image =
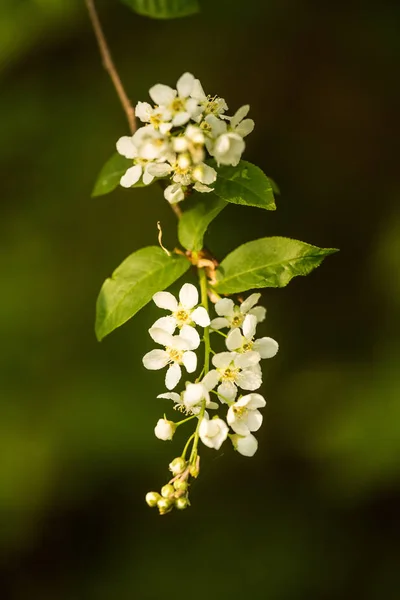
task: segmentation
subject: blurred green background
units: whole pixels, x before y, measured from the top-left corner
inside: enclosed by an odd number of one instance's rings
[[[176,245],[174,216],[156,186],[92,199],[89,195],[98,170],[113,151],[116,138],[127,133],[126,121],[100,60],[82,0],[2,0],[0,4],[0,166],[2,183],[0,333],[0,582],[4,600],[99,600],[172,597],[290,600],[399,600],[399,571],[400,429],[399,309],[400,305],[400,227],[397,117],[399,104],[400,6],[380,0],[359,3],[315,2],[304,0],[202,0],[202,15],[174,21],[155,21],[137,16],[118,1],[98,2],[113,54],[132,100],[146,100],[149,87],[158,81],[172,85],[186,69],[200,78],[207,92],[225,97],[232,112],[248,102],[257,127],[248,140],[246,155],[279,183],[282,192],[276,214],[230,205],[212,225],[206,243],[219,258],[244,241],[268,235],[283,235],[342,250],[309,277],[295,279],[286,289],[263,292],[269,315],[261,331],[279,340],[279,356],[266,364],[264,389],[268,402],[257,455],[251,460],[235,454],[228,444],[217,453],[202,447],[202,475],[191,489],[192,509],[161,518],[144,504],[144,494],[165,483],[167,462],[179,453],[181,438],[165,444],[154,438],[153,426],[169,403],[154,399],[163,389],[163,374],[145,372],[140,357],[153,346],[146,330],[159,314],[152,306],[98,345],[93,332],[95,298],[104,279],[131,251],[157,242],[156,220],[162,221],[166,246]]]

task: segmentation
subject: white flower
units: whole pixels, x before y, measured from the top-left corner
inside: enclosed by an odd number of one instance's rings
[[[265,399],[259,394],[249,394],[241,398],[229,407],[227,415],[227,422],[236,433],[245,436],[254,431],[257,431],[261,426],[263,418],[258,408],[263,408],[266,404]]]
[[[169,292],[158,292],[153,296],[153,300],[158,307],[164,309],[171,311],[171,316],[157,321],[153,326],[165,329],[170,333],[174,333],[176,327],[182,328],[185,325],[191,325],[196,324],[205,327],[209,326],[210,322],[209,316],[207,310],[201,306],[197,306],[199,301],[198,291],[196,287],[189,283],[185,283],[182,287],[179,293],[179,303],[173,295]]]
[[[165,441],[168,440],[172,440],[174,434],[176,429],[175,423],[164,418],[165,419],[159,419],[155,428],[154,431],[157,438]]]
[[[208,140],[207,147],[211,155],[214,156],[218,164],[237,166],[245,148],[245,143],[242,138],[246,136],[254,129],[254,121],[250,119],[243,120],[251,108],[247,105],[240,108],[232,118],[223,116],[223,118],[229,121],[229,125],[219,119],[213,114],[209,115],[205,118],[206,126],[211,133],[211,139]]]
[[[191,119],[198,117],[202,110],[197,99],[195,98],[198,87],[196,80],[192,74],[188,73],[184,73],[177,82],[177,90],[162,84],[157,84],[150,89],[149,94],[152,99],[160,108],[163,114],[164,120],[172,120],[172,126],[180,126],[185,124]],[[169,119],[165,118],[170,115]]]
[[[138,129],[132,137],[132,142],[137,149],[139,157],[148,160],[157,160],[159,159],[165,161],[171,157],[171,152],[168,137],[164,135],[159,131],[158,131],[151,125],[147,125]]]
[[[242,137],[238,134],[233,132],[228,132],[223,134],[216,139],[212,149],[211,155],[216,159],[218,166],[225,165],[237,166],[239,163],[245,148],[245,144]]]
[[[262,383],[262,376],[257,357],[252,355],[240,354],[232,352],[223,352],[213,356],[212,363],[216,368],[216,372],[221,383],[218,387],[217,392],[221,400],[229,404],[235,400],[237,393],[237,386],[249,391],[253,391],[259,388]],[[214,374],[214,371],[209,372]]]
[[[200,424],[199,429],[199,435],[202,442],[207,446],[214,449],[218,450],[226,439],[228,434],[228,427],[222,419],[216,418],[209,420],[207,418],[203,418]]]
[[[197,365],[197,355],[192,351],[199,347],[200,341],[197,331],[192,327],[184,325],[179,335],[174,336],[164,329],[156,327],[152,327],[149,332],[154,341],[159,344],[165,346],[165,350],[155,349],[146,354],[143,358],[144,367],[150,370],[157,370],[169,365],[165,379],[165,384],[168,390],[174,389],[181,378],[182,373],[180,365],[184,365],[188,373],[195,372]]]
[[[237,327],[241,327],[247,314],[251,314],[256,316],[258,322],[264,321],[266,314],[266,308],[259,306],[255,306],[262,295],[259,293],[254,293],[247,298],[240,306],[235,306],[233,300],[226,298],[219,300],[215,305],[215,309],[219,317],[211,321],[210,327],[217,330],[228,327],[232,329]]]
[[[183,393],[183,403],[187,409],[192,410],[204,401],[206,402],[206,407],[210,409],[218,409],[218,404],[211,401],[209,392],[216,386],[219,380],[219,377],[216,371],[210,371],[203,379],[201,382],[193,384],[194,383],[188,383],[186,389]]]
[[[135,108],[135,114],[142,122],[149,123],[157,130],[158,128],[162,134],[168,133],[172,127],[172,123],[167,122],[170,121],[172,116],[170,112],[166,109],[162,107],[157,106],[153,108],[149,103],[145,102],[138,102]]]
[[[242,327],[244,336],[242,335],[240,329],[238,328],[231,330],[226,339],[226,345],[228,350],[246,354],[247,356],[251,353],[258,355],[258,360],[263,359],[271,358],[277,354],[279,347],[278,343],[273,339],[269,337],[264,337],[253,341],[257,323],[257,317],[248,313],[245,317]]]
[[[244,456],[251,457],[256,453],[258,446],[258,442],[256,438],[251,434],[244,436],[234,434],[229,436],[234,447],[238,452]]]
[[[230,127],[233,132],[240,135],[241,137],[245,137],[251,133],[254,129],[255,124],[252,119],[245,119],[250,109],[250,105],[245,105],[238,109],[238,110],[233,117],[221,117],[230,121]]]

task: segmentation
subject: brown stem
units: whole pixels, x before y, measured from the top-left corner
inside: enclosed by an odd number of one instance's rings
[[[132,134],[136,131],[136,127],[135,112],[126,93],[113,61],[111,55],[99,18],[94,2],[94,0],[85,0],[93,28],[98,44],[104,67],[109,75],[119,98],[127,118],[130,130]]]

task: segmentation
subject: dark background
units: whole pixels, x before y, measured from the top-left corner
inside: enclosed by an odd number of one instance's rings
[[[144,494],[166,482],[168,461],[180,452],[181,438],[167,445],[154,438],[153,426],[168,405],[154,398],[163,389],[162,374],[145,372],[140,357],[153,346],[146,329],[161,314],[151,307],[98,345],[93,332],[95,298],[104,279],[131,251],[157,242],[156,220],[162,221],[166,246],[176,245],[175,218],[156,186],[93,199],[89,196],[98,171],[114,149],[116,138],[127,133],[125,118],[102,66],[83,4],[77,0],[2,0],[0,7],[1,250],[0,339],[0,554],[2,598],[21,600],[124,600],[130,598],[267,598],[271,600],[397,600],[399,596],[400,405],[399,332],[400,280],[400,231],[397,118],[399,109],[400,9],[396,3],[377,1],[350,3],[285,0],[203,1],[202,15],[169,22],[141,18],[116,1],[98,3],[116,63],[132,100],[148,100],[147,89],[157,81],[173,85],[186,69],[199,77],[208,93],[225,96],[231,112],[248,102],[257,127],[248,140],[246,155],[281,185],[276,214],[230,205],[212,225],[206,243],[219,258],[244,241],[268,235],[282,235],[341,250],[307,278],[296,278],[286,289],[263,292],[269,316],[260,329],[280,342],[279,356],[266,364],[264,391],[268,401],[258,454],[252,460],[237,455],[227,443],[218,453],[201,448],[203,472],[191,490],[192,509],[162,517],[144,504]]]

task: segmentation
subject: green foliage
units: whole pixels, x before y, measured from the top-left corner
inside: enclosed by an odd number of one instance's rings
[[[229,166],[225,166],[217,167],[215,161],[212,161],[212,166],[216,169],[218,174],[217,179],[213,186],[215,194],[227,202],[238,204],[263,208],[267,210],[275,210],[276,208],[271,182],[261,169],[251,163],[242,160],[237,167]]]
[[[192,251],[200,251],[203,247],[203,239],[208,226],[226,206],[226,202],[211,193],[205,194],[195,193],[193,199],[187,201],[190,205],[189,209],[185,210],[178,224],[178,235],[181,245],[185,248]]]
[[[101,170],[97,179],[92,193],[92,197],[104,195],[109,193],[118,187],[121,178],[125,173],[128,168],[132,166],[132,160],[124,157],[117,153],[114,153],[111,157],[105,164]],[[134,187],[142,187],[144,183],[139,183]]]
[[[256,288],[271,287],[285,287],[293,277],[306,275],[319,266],[325,257],[336,252],[336,249],[325,249],[316,247],[300,241],[282,237],[270,237],[252,241],[239,247],[229,254],[222,262],[217,272],[217,282],[215,289],[219,292],[225,294],[237,293]]]
[[[190,265],[189,261],[181,256],[168,256],[160,247],[150,246],[135,252],[125,259],[112,275],[112,277],[105,280],[97,300],[96,309],[96,322],[95,327],[96,335],[99,341],[114,330],[126,322],[151,300],[153,294],[168,287],[189,269]]]
[[[199,12],[200,8],[197,0],[121,0],[130,7],[137,13],[141,15],[158,19],[170,19],[188,16]]]

